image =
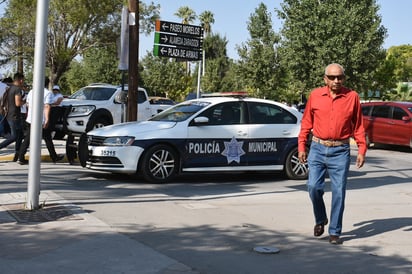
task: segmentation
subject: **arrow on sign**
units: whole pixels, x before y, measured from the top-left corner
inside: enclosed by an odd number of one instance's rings
[[[172,22],[156,20],[155,31],[179,34],[187,36],[201,38],[203,35],[203,28],[200,26],[191,25],[185,24],[181,24]]]
[[[154,52],[153,50],[154,56],[156,56],[174,58],[185,60],[193,61],[197,61],[202,59],[202,53],[200,50],[187,48],[172,47],[168,46],[158,45],[154,45]]]
[[[155,35],[154,43],[157,44],[162,44],[181,47],[186,47],[192,49],[201,49],[203,40],[201,39],[190,37],[177,35],[173,34],[169,34],[156,32]]]

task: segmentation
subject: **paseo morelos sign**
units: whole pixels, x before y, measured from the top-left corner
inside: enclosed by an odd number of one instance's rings
[[[163,21],[157,20],[156,23],[154,44],[154,55],[164,57],[175,58],[185,60],[196,61],[202,59],[203,28],[199,26],[175,23],[173,22]]]

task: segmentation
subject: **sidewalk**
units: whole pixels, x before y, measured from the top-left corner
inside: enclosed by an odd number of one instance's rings
[[[85,212],[75,205],[69,203],[51,191],[42,191],[40,201],[47,201],[47,205],[43,208],[35,211],[24,210],[24,203],[26,199],[26,193],[16,193],[0,194],[0,241],[2,245],[0,252],[0,273],[11,273],[15,274],[32,273],[59,273],[63,274],[74,273],[94,273],[98,274],[129,273],[138,273],[147,274],[154,273],[171,274],[184,273],[193,274],[190,268],[150,248],[115,231],[105,223]]]
[[[0,240],[2,248],[0,250],[0,273],[8,274],[39,273],[59,273],[63,274],[80,273],[100,274],[129,273],[150,274],[154,273],[169,274],[186,273],[191,274],[195,273],[188,267],[144,245],[117,232],[108,225],[84,211],[79,207],[70,203],[52,191],[42,191],[39,198],[41,209],[33,211],[25,209],[27,198],[27,192],[0,193]],[[6,165],[14,159],[14,143],[8,147],[0,150],[0,162]],[[65,141],[55,140],[54,142],[57,154],[65,155]],[[52,162],[45,145],[42,140],[41,162]],[[58,163],[68,162],[66,157]],[[29,151],[26,155],[26,159],[30,159]]]
[[[3,161],[7,162],[12,161],[15,153],[15,144],[13,143],[7,147],[0,150],[0,162],[4,162]],[[53,140],[55,147],[56,153],[59,155],[65,155],[66,151],[65,147],[66,145],[66,141],[64,140]],[[49,153],[43,140],[42,139],[41,160],[43,162],[52,162]],[[26,154],[26,159],[29,160],[30,156],[30,148]],[[67,158],[65,156],[64,158],[61,162],[67,162]],[[1,138],[0,138],[0,142],[1,142],[5,139]]]

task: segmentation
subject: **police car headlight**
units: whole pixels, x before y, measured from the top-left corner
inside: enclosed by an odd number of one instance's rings
[[[73,106],[69,115],[69,117],[80,116],[86,116],[93,112],[96,108],[95,106],[91,105],[85,105],[81,106]]]
[[[135,139],[134,137],[126,136],[123,136],[119,137],[108,137],[103,141],[103,145],[106,146],[129,146],[133,143]]]

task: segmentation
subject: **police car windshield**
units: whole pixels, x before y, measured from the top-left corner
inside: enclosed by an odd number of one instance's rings
[[[182,103],[166,110],[161,112],[155,116],[148,120],[153,121],[162,121],[179,122],[183,121],[187,119],[200,110],[210,104],[206,102],[193,101],[195,102],[188,102]]]

